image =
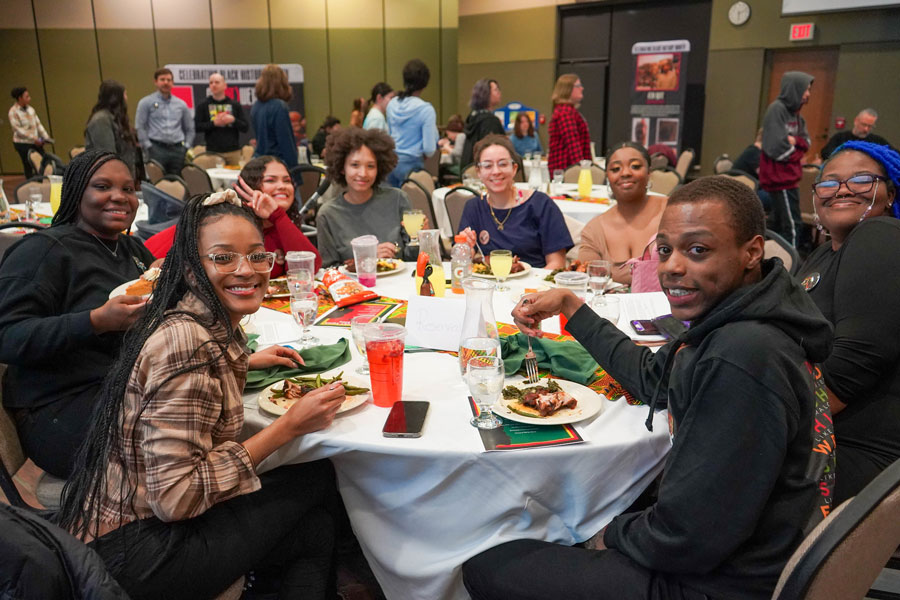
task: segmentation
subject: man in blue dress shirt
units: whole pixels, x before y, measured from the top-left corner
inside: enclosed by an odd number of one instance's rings
[[[172,95],[173,73],[167,68],[160,68],[153,74],[157,91],[141,99],[138,104],[135,122],[139,140],[146,157],[157,161],[161,164],[167,174],[180,174],[187,148],[192,143],[194,136],[194,121],[187,104],[182,100]]]

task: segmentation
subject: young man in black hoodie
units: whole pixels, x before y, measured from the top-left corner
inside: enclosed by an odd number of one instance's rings
[[[606,527],[597,551],[534,540],[515,540],[482,553],[463,564],[464,582],[474,600],[547,598],[768,599],[787,560],[803,538],[803,528],[813,514],[820,472],[810,467],[816,403],[812,362],[824,360],[831,348],[832,329],[801,287],[789,276],[778,259],[763,260],[764,217],[758,200],[750,189],[720,176],[699,179],[673,193],[663,214],[657,238],[660,256],[659,277],[674,316],[692,326],[656,353],[636,345],[613,324],[601,318],[569,291],[559,289],[528,296],[512,313],[524,333],[537,335],[536,322],[560,312],[568,317],[567,328],[617,381],[652,408],[667,402],[672,447],[661,478],[657,503],[643,511],[620,515]]]

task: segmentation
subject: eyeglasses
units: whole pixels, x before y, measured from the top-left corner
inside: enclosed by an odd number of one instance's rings
[[[213,264],[216,271],[220,273],[235,273],[240,267],[241,261],[246,259],[254,271],[260,273],[269,272],[273,269],[276,256],[274,252],[256,252],[245,255],[234,252],[223,252],[221,253],[211,253],[206,256]]]
[[[500,160],[495,163],[489,162],[481,162],[477,163],[477,167],[483,170],[491,170],[495,165],[502,170],[510,168],[513,163],[511,160]]]
[[[823,180],[813,185],[813,190],[817,197],[821,199],[828,199],[834,197],[838,192],[842,184],[846,184],[847,189],[854,194],[861,194],[871,191],[876,181],[886,181],[887,177],[868,174],[857,175],[843,180]]]
[[[576,83],[575,85],[574,83],[574,87],[579,88],[583,88],[584,86],[584,85],[580,83]]]

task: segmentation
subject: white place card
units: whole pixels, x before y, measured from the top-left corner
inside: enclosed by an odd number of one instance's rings
[[[465,314],[466,303],[463,297],[449,297],[440,298],[414,295],[409,298],[406,320],[407,336],[405,345],[448,351],[455,351],[459,350],[460,335]]]

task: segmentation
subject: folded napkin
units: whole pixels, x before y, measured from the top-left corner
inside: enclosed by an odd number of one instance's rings
[[[349,342],[345,339],[341,339],[336,344],[318,346],[299,351],[306,365],[295,368],[290,368],[278,366],[262,370],[249,370],[244,390],[246,392],[253,392],[261,390],[270,385],[286,378],[294,377],[305,374],[326,371],[344,364],[350,361]]]
[[[532,338],[532,346],[541,369],[549,369],[551,375],[582,384],[587,384],[594,380],[599,365],[584,348],[580,343],[573,341],[560,341],[538,338]],[[507,374],[517,373],[522,366],[528,347],[526,336],[521,333],[501,338],[501,352]]]

